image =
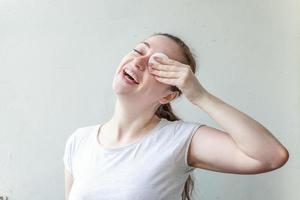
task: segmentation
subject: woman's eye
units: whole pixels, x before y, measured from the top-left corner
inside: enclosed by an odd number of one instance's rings
[[[135,49],[132,50],[136,52],[141,55],[143,54]]]

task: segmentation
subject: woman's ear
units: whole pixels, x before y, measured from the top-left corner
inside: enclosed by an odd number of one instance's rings
[[[179,95],[179,92],[177,91],[170,91],[169,94],[166,95],[166,96],[159,100],[159,101],[161,104],[165,104],[170,102],[174,99]]]

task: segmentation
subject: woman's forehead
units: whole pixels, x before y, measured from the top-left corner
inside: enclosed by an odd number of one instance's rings
[[[145,48],[151,48],[153,51],[153,53],[160,52],[161,52],[167,55],[170,59],[179,60],[179,61],[182,60],[182,56],[180,47],[179,46],[176,42],[171,39],[164,36],[153,36],[149,38],[148,38],[140,43],[141,44],[145,46],[147,47]]]

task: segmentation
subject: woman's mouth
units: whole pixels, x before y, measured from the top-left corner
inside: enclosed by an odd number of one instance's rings
[[[135,84],[139,84],[130,74],[130,72],[126,71],[126,69],[123,70],[123,75],[125,79],[129,81],[131,83]]]
[[[133,75],[132,75],[130,71],[126,70],[126,67],[123,71],[123,74],[126,79],[136,84],[139,84],[135,79]]]

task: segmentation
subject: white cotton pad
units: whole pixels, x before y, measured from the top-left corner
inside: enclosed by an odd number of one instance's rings
[[[154,59],[154,56],[162,57],[163,58],[167,58],[168,60],[168,56],[163,53],[155,53],[152,55],[151,56],[149,59],[148,63],[150,64],[151,63],[155,64],[156,63],[160,63]]]

